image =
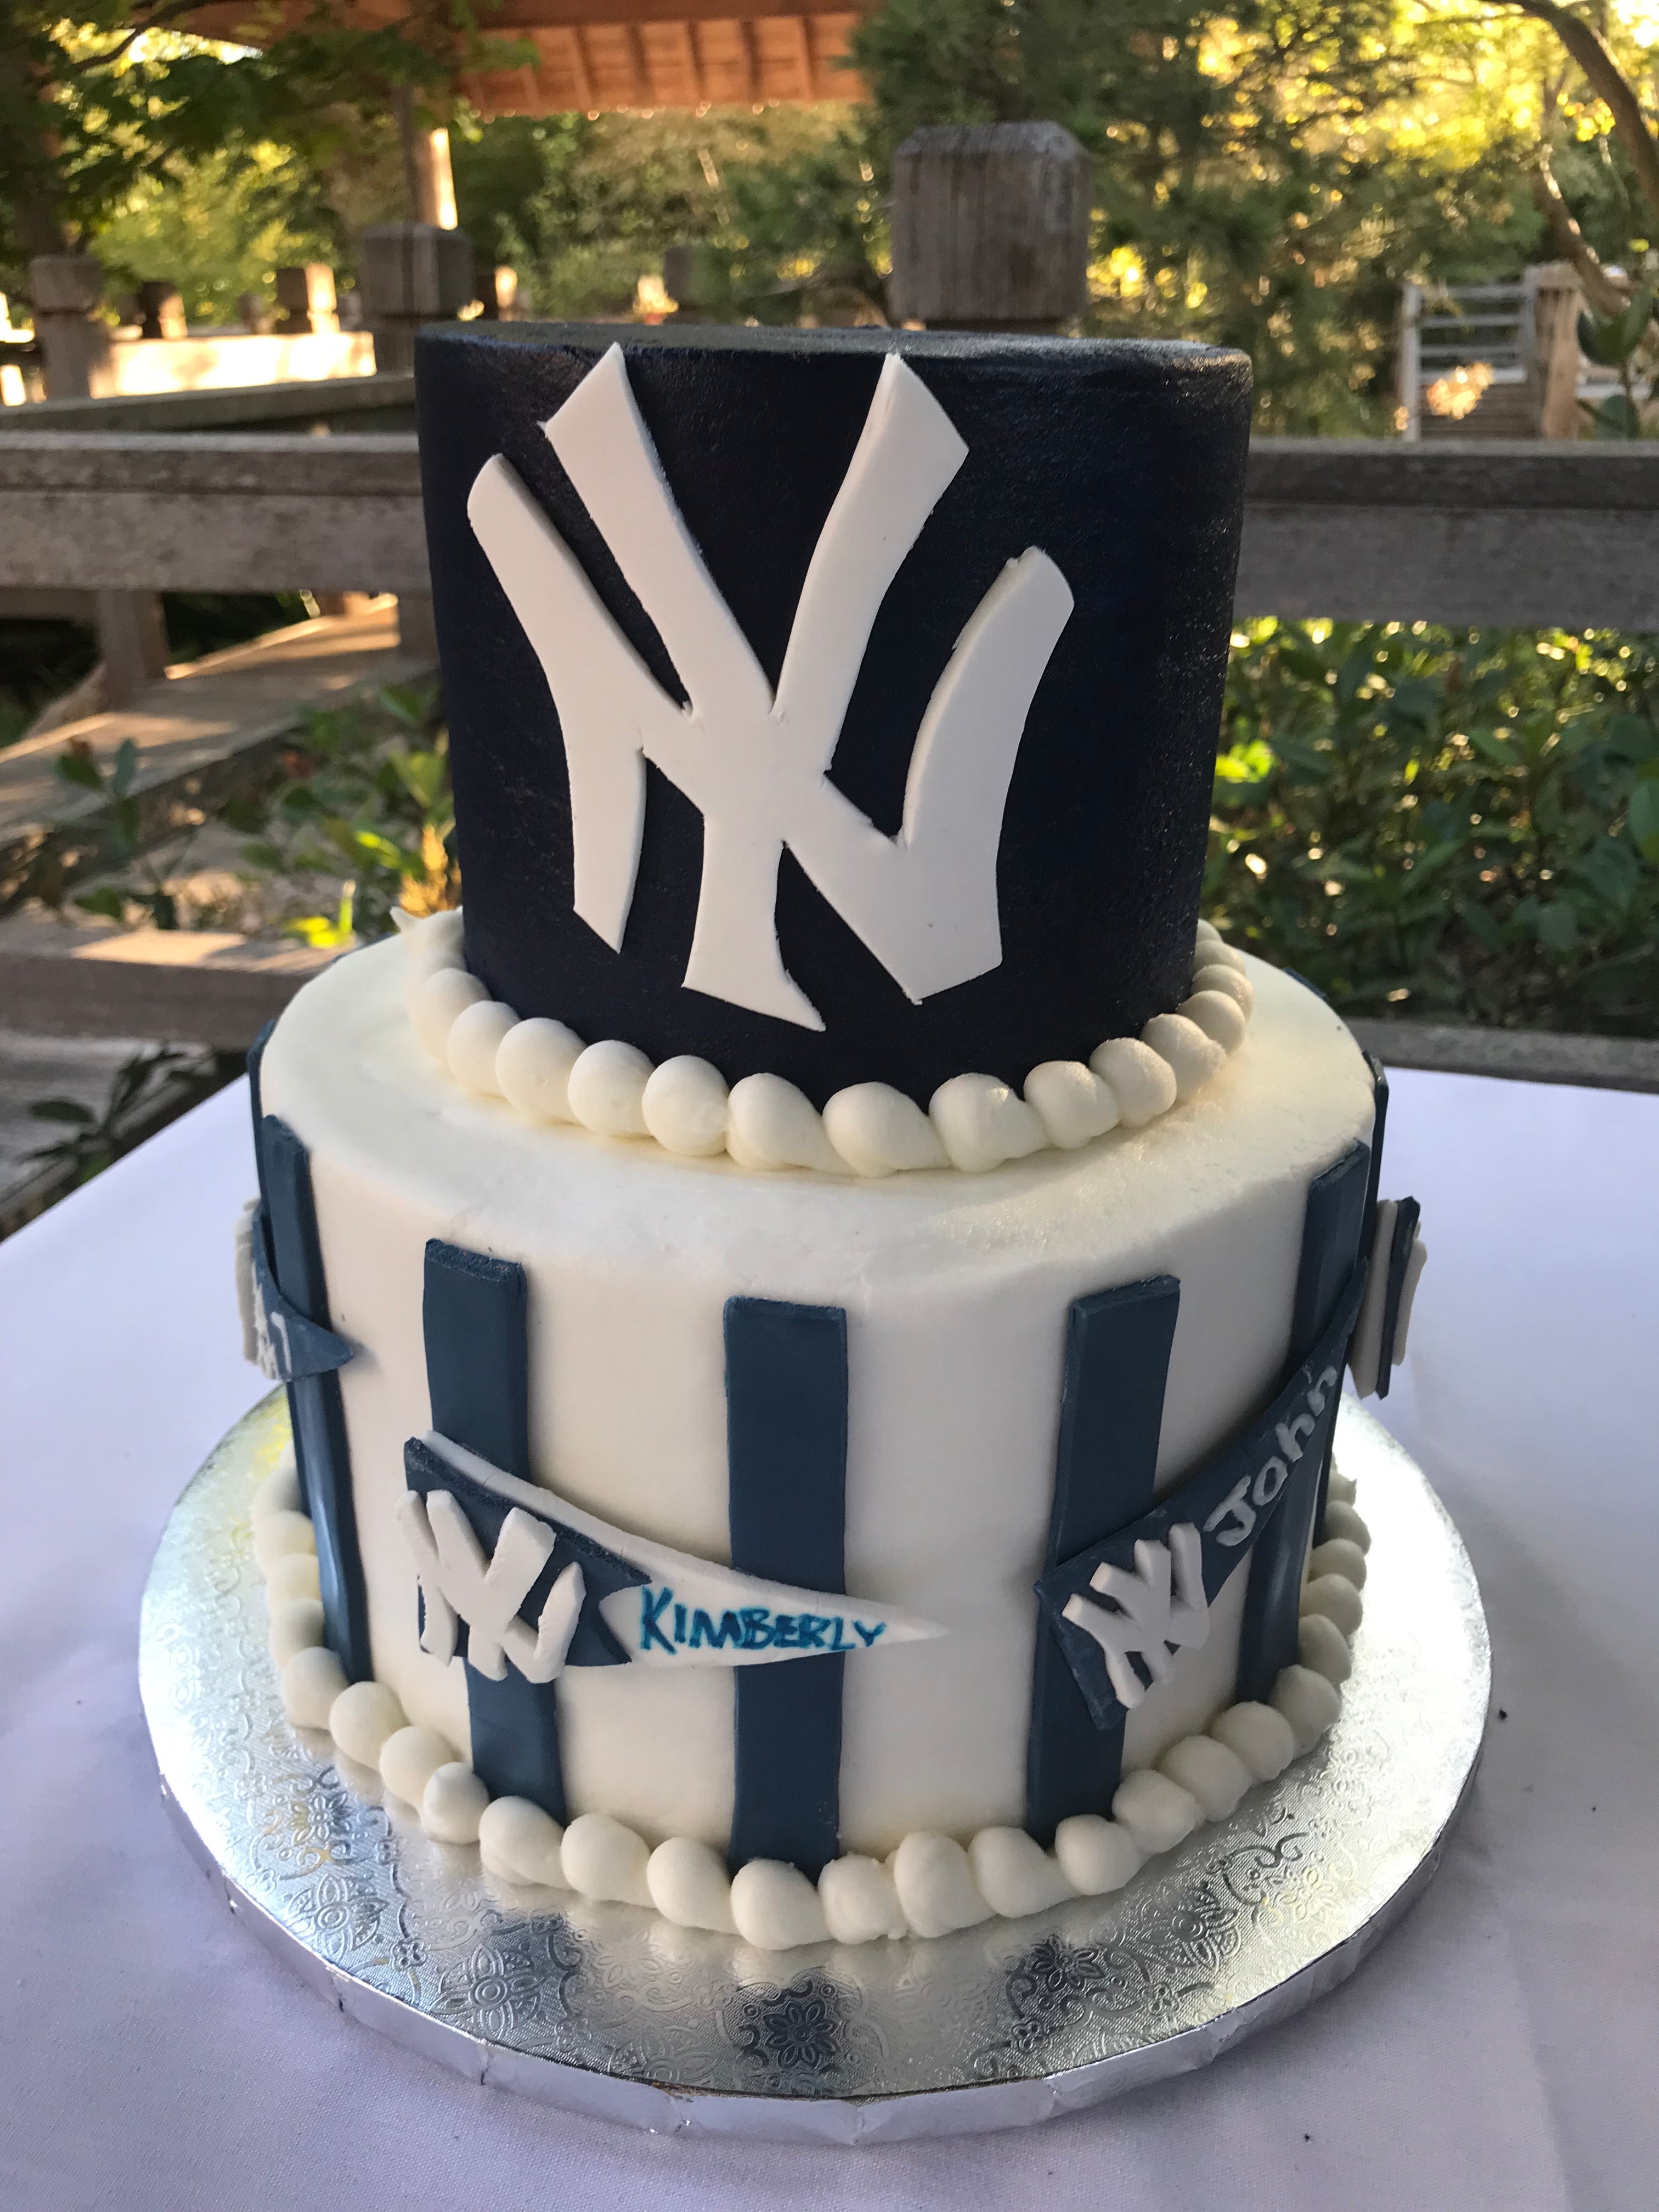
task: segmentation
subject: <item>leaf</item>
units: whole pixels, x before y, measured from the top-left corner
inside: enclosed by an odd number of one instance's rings
[[[1630,836],[1644,860],[1659,866],[1659,778],[1644,777],[1638,781],[1630,800],[1627,820]]]
[[[1549,950],[1564,955],[1571,951],[1577,941],[1578,929],[1577,916],[1571,904],[1565,899],[1556,899],[1538,907],[1534,924],[1540,941]]]
[[[76,896],[71,902],[80,910],[124,924],[126,918],[127,895],[112,885],[104,885]]]
[[[54,765],[56,772],[61,779],[75,786],[99,793],[103,791],[103,778],[97,763],[85,746],[71,744],[57,756]]]
[[[40,1121],[87,1126],[94,1125],[96,1117],[90,1109],[76,1101],[61,1098],[50,1098],[32,1103],[28,1110],[33,1117]]]
[[[118,800],[125,799],[131,790],[137,770],[139,757],[137,743],[129,737],[122,742],[118,750],[111,777],[111,788]]]

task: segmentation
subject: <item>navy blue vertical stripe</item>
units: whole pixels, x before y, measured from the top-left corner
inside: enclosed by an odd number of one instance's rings
[[[267,1023],[260,1030],[246,1054],[246,1067],[249,1082],[252,1129],[258,1194],[262,1204],[268,1202],[262,1135],[263,1112],[262,1092],[262,1066],[264,1051],[276,1026],[275,1020]]]
[[[1279,1505],[1252,1552],[1241,1640],[1237,1695],[1242,1699],[1266,1699],[1280,1669],[1297,1661],[1301,1592],[1306,1557],[1328,1473],[1328,1445],[1317,1462],[1306,1457],[1293,1467]],[[1304,1357],[1327,1323],[1359,1255],[1367,1219],[1365,1206],[1370,1180],[1370,1154],[1368,1146],[1357,1143],[1309,1187],[1287,1370]]]
[[[1168,1367],[1181,1294],[1176,1279],[1163,1276],[1075,1300],[1068,1314],[1054,1498],[1045,1567],[1050,1571],[1139,1516],[1152,1503]],[[1121,1779],[1123,1728],[1097,1729],[1050,1623],[1038,1615],[1027,1759],[1025,1828],[1046,1846],[1060,1820],[1078,1813],[1106,1813]]]
[[[737,1297],[724,1309],[731,1561],[742,1572],[830,1592],[845,1589],[845,1506],[848,1403],[847,1323],[842,1310]],[[814,1877],[838,1852],[843,1659],[828,1654],[735,1670],[735,1790],[729,1857],[734,1869],[755,1857],[791,1862]]]
[[[350,1681],[368,1680],[373,1674],[364,1585],[339,1376],[332,1371],[290,1382],[288,1389],[300,1485],[315,1534],[325,1637]],[[262,1118],[260,1140],[271,1266],[283,1294],[313,1322],[331,1326],[307,1152],[293,1131],[278,1118]]]
[[[437,1432],[518,1479],[531,1480],[528,1440],[527,1284],[520,1265],[434,1240],[425,1249],[423,1330],[432,1426]],[[492,1680],[466,1668],[472,1765],[493,1795],[526,1797],[562,1821],[566,1816],[556,1684],[531,1684],[510,1664],[501,1681]]]
[[[1365,1191],[1360,1250],[1369,1257],[1373,1245],[1389,1101],[1389,1082],[1382,1061],[1368,1052],[1364,1055],[1373,1082],[1374,1116],[1370,1144],[1370,1161]],[[1322,1525],[1328,1500],[1332,1458],[1328,1448],[1322,1458],[1313,1525],[1316,1528]],[[1386,1395],[1388,1380],[1384,1376],[1378,1395]]]

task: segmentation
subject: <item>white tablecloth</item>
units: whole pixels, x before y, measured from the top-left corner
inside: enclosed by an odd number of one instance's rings
[[[182,1483],[264,1384],[240,1362],[228,1263],[231,1219],[252,1182],[243,1089],[221,1095],[0,1249],[4,1465],[0,1505],[0,2205],[194,2212],[597,2204],[611,2207],[1036,2205],[1263,2212],[1650,2206],[1659,2189],[1659,1910],[1656,1905],[1659,1518],[1653,1422],[1659,1253],[1659,1099],[1448,1077],[1396,1076],[1383,1192],[1420,1197],[1432,1256],[1418,1304],[1411,1360],[1385,1411],[1443,1490],[1475,1559],[1492,1626],[1498,1705],[1474,1803],[1427,1897],[1348,1985],[1206,2072],[1033,2131],[858,2151],[644,2136],[471,2087],[331,2014],[235,1925],[180,1848],[162,1813],[134,1680],[137,1603],[154,1544]]]

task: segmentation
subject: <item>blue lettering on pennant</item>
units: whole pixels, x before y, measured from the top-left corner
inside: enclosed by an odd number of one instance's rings
[[[763,1607],[743,1607],[744,1636],[743,1649],[747,1650],[763,1650],[768,1648],[772,1640],[769,1626],[769,1608]]]
[[[665,1586],[659,1595],[647,1584],[641,1591],[641,1606],[640,1649],[643,1650],[659,1646],[672,1655],[674,1647],[659,1625],[663,1613],[672,1600],[672,1589]]]
[[[773,1617],[771,1646],[777,1649],[800,1649],[798,1630],[798,1617],[791,1614],[779,1613]]]
[[[830,1625],[828,1619],[808,1613],[799,1615],[798,1641],[799,1648],[805,1650],[821,1650],[824,1648],[824,1633]]]
[[[866,1649],[872,1647],[884,1631],[885,1622],[879,1622],[872,1626],[868,1626],[863,1622],[855,1619],[853,1624]]]
[[[674,1641],[677,1645],[684,1645],[686,1639],[687,1613],[685,1606],[682,1603],[676,1603],[674,1610]]]
[[[706,1646],[716,1649],[725,1648],[728,1644],[734,1647],[740,1647],[743,1640],[743,1629],[736,1613],[729,1610],[723,1613],[717,1629],[707,1611],[697,1607],[693,1613],[690,1641],[690,1649]]]

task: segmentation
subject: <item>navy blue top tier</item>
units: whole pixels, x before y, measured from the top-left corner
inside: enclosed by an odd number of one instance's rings
[[[1249,366],[1240,354],[1194,346],[858,330],[823,332],[521,325],[426,332],[416,355],[424,495],[451,738],[469,965],[518,1014],[554,1016],[589,1042],[620,1037],[653,1060],[701,1054],[732,1082],[757,1071],[786,1076],[820,1104],[845,1085],[884,1080],[922,1103],[953,1074],[990,1072],[1017,1086],[1039,1061],[1079,1058],[1180,1003],[1189,977],[1237,563],[1249,415]]]

